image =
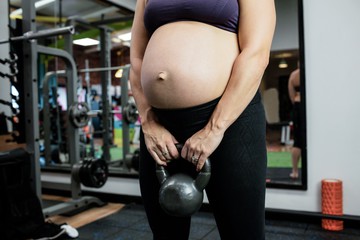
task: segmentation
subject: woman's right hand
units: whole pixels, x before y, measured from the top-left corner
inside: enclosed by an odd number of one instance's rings
[[[168,161],[179,158],[180,155],[175,145],[178,142],[172,134],[165,128],[161,125],[155,121],[152,121],[142,125],[142,129],[144,134],[145,142],[148,151],[153,158],[157,164],[161,165],[166,166]]]

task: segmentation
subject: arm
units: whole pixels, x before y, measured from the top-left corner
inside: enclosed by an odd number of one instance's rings
[[[294,104],[296,93],[294,85],[294,73],[293,71],[290,75],[288,82],[288,89],[289,97],[292,103]]]
[[[182,156],[188,159],[193,155],[200,156],[197,170],[201,169],[205,160],[217,147],[220,143],[226,130],[241,114],[253,98],[260,84],[262,76],[268,63],[270,50],[275,26],[275,9],[273,0],[239,0],[240,8],[240,13],[238,39],[240,49],[240,53],[234,63],[232,72],[227,87],[208,123],[203,129],[191,137],[186,143],[187,149],[182,151]]]
[[[132,27],[132,39],[130,51],[130,61],[131,65],[130,72],[130,80],[131,88],[141,119],[146,122],[147,118],[146,114],[151,108],[147,102],[144,96],[141,85],[141,70],[142,62],[147,44],[149,40],[144,26],[143,19],[143,15],[145,4],[144,0],[137,1],[134,19]]]
[[[157,163],[161,165],[166,165],[166,160],[178,157],[178,152],[174,144],[176,141],[172,135],[162,126],[157,121],[156,117],[152,111],[150,105],[144,95],[141,83],[141,71],[142,63],[149,37],[144,25],[143,18],[145,4],[145,0],[138,0],[136,6],[135,14],[132,29],[132,39],[130,51],[130,60],[131,64],[130,73],[130,82],[132,91],[141,120],[142,129],[144,133],[146,146],[149,152]],[[163,146],[157,145],[158,139],[162,139]],[[162,152],[167,152],[171,153],[167,156],[163,156]],[[166,147],[168,145],[170,149]]]

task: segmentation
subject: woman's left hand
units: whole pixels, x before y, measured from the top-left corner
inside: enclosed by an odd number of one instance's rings
[[[206,160],[215,150],[219,145],[223,137],[224,133],[216,133],[213,131],[204,128],[193,135],[186,141],[182,149],[181,153],[181,157],[187,160],[195,165],[197,172],[201,170]]]

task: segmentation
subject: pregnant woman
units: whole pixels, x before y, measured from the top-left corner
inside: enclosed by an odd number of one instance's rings
[[[269,59],[269,55],[275,24],[275,10],[273,0],[137,0],[133,26],[130,58],[131,62],[130,80],[133,93],[141,119],[140,158],[139,178],[142,197],[149,223],[155,239],[189,239],[191,217],[174,217],[166,214],[159,205],[159,184],[155,171],[157,163],[175,170],[181,167],[194,174],[202,168],[206,159],[210,159],[212,168],[211,179],[205,190],[222,239],[264,239],[266,150],[265,139],[265,118],[258,88]],[[180,160],[169,161],[181,157],[194,165],[181,166]],[[181,152],[177,152],[176,143],[184,144]],[[173,166],[173,162],[178,162],[179,166]]]

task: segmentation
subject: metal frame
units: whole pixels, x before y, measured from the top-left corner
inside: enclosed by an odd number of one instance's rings
[[[102,101],[102,122],[104,131],[102,135],[103,139],[103,144],[102,148],[103,154],[103,158],[106,162],[110,162],[111,158],[110,151],[111,144],[110,143],[110,138],[112,138],[112,128],[113,130],[112,119],[109,113],[111,105],[110,106],[111,99],[109,99],[109,91],[111,83],[111,74],[110,70],[106,71],[101,71]],[[111,37],[110,30],[105,27],[100,27],[100,46],[101,44],[100,59],[101,67],[106,68],[111,68],[111,40],[110,42]]]
[[[44,54],[59,57],[63,59],[67,67],[66,76],[68,80],[67,93],[67,104],[71,105],[77,100],[77,74],[75,61],[70,53],[62,50],[37,45],[36,40],[25,40],[32,39],[31,34],[36,32],[35,9],[35,0],[22,0],[23,14],[23,33],[26,37],[23,42],[24,61],[29,64],[24,64],[24,79],[31,79],[24,82],[24,92],[25,102],[30,104],[25,108],[26,128],[26,150],[30,153],[31,169],[31,184],[34,191],[41,201],[41,183],[39,139],[38,92],[38,77],[37,66],[38,54]],[[46,217],[59,214],[84,207],[94,203],[101,205],[105,204],[97,198],[93,197],[81,197],[81,186],[79,182],[75,180],[72,173],[71,180],[71,188],[72,200],[68,202],[59,204],[43,209],[43,212]],[[69,136],[69,155],[70,163],[73,164],[80,162],[79,135],[79,130],[68,123],[67,133]],[[53,36],[55,31],[58,34],[59,30],[49,31],[41,35],[41,37]]]
[[[100,61],[101,67],[92,69],[83,69],[78,71],[87,73],[97,71],[101,71],[102,105],[102,117],[103,129],[102,134],[103,144],[102,148],[103,156],[102,156],[105,161],[109,163],[111,160],[111,156],[110,152],[111,144],[109,140],[112,138],[113,120],[110,113],[111,111],[111,99],[109,99],[109,89],[111,85],[111,70],[122,68],[120,67],[111,67],[111,29],[104,26],[99,26],[78,18],[73,18],[68,20],[66,24],[67,26],[74,25],[76,22],[88,28],[98,28],[100,31]],[[121,80],[121,92],[122,110],[124,107],[128,101],[128,87],[127,83],[129,74],[129,65],[127,65],[122,67],[124,70]],[[123,161],[125,161],[126,155],[130,152],[129,137],[129,124],[124,121],[122,126],[123,136]],[[68,52],[72,54],[72,42],[73,38],[71,34],[65,37],[65,47]]]
[[[46,166],[50,165],[51,161],[51,139],[50,134],[51,130],[50,115],[49,96],[49,82],[52,77],[57,76],[62,77],[66,77],[66,73],[63,69],[59,71],[54,71],[46,73],[42,83],[43,95],[43,118],[44,140],[44,152],[45,162]],[[58,136],[60,136],[60,131],[58,128]],[[58,125],[60,125],[59,123],[58,121]],[[59,119],[56,120],[59,121]]]
[[[70,106],[76,102],[77,96],[77,80],[76,82],[77,77],[76,66],[75,62],[72,56],[67,52],[63,50],[47,47],[42,46],[38,45],[37,48],[37,53],[59,57],[63,59],[66,65],[67,88],[67,105]],[[78,163],[80,161],[80,157],[79,140],[78,142],[79,134],[79,130],[70,124],[68,124],[67,133],[69,137],[68,141],[69,147],[69,163],[72,164]]]
[[[43,95],[44,104],[43,109],[43,117],[44,139],[44,152],[46,167],[51,165],[51,150],[50,138],[51,124],[49,118],[50,114],[50,110],[49,105],[44,103],[49,102],[49,89],[48,85],[52,77],[56,76],[61,77],[67,77],[66,70],[60,70],[56,71],[51,71],[46,73],[42,83]],[[108,71],[114,69],[123,69],[123,74],[120,80],[121,88],[121,94],[122,108],[124,108],[129,101],[128,92],[128,81],[129,71],[130,65],[126,65],[122,66],[104,68],[100,68],[84,69],[78,71],[80,72],[91,72]],[[123,136],[122,134],[123,142],[123,158],[124,160],[129,152],[130,154],[130,139],[129,135],[130,135],[129,123],[125,121],[123,123]],[[109,109],[108,113],[110,119],[114,111]],[[103,111],[93,111],[97,114],[98,112],[103,114]]]
[[[23,41],[23,51],[24,55],[23,60],[29,64],[24,64],[23,79],[28,79],[24,81],[24,95],[25,101],[23,101],[29,105],[25,107],[26,150],[30,153],[31,169],[31,185],[38,198],[41,199],[40,163],[39,162],[40,155],[39,144],[39,135],[38,102],[37,60],[37,52],[36,47],[37,45],[35,40],[28,41]],[[35,11],[35,0],[22,0],[23,15],[22,26],[24,34],[28,32],[36,32]]]
[[[75,179],[73,174],[71,174],[71,179],[70,188],[71,192],[72,200],[64,203],[62,203],[43,209],[43,214],[47,217],[67,212],[84,207],[88,206],[94,203],[98,205],[105,205],[102,201],[97,198],[93,197],[82,196],[81,186],[80,182]],[[39,54],[43,54],[50,55],[62,58],[66,64],[67,70],[65,74],[67,78],[67,105],[70,106],[76,102],[77,96],[77,78],[76,65],[74,60],[72,56],[67,52],[63,50],[46,47],[38,45],[37,49]],[[75,164],[80,162],[80,154],[79,133],[79,129],[75,128],[72,124],[67,124],[68,144],[69,163],[73,166]]]
[[[100,53],[101,75],[102,99],[102,104],[103,112],[102,110],[103,127],[104,131],[102,133],[103,143],[102,150],[103,154],[103,158],[106,162],[110,162],[111,158],[110,153],[110,149],[111,145],[109,140],[112,136],[112,119],[109,112],[111,107],[110,103],[111,99],[108,98],[109,88],[111,84],[111,30],[104,26],[98,26],[90,23],[82,19],[77,18],[73,18],[68,20],[66,24],[68,26],[72,25],[76,22],[88,28],[98,28],[100,31]],[[69,35],[65,37],[65,48],[68,52],[72,54],[72,44],[73,36]],[[88,72],[85,68],[84,72]]]
[[[128,83],[130,67],[128,64],[124,69],[123,67],[123,72],[122,76],[120,80],[121,88],[121,105],[122,109],[124,109],[129,100],[128,93]],[[129,123],[126,122],[128,121],[122,121],[122,132],[123,152],[123,161],[125,161],[126,157],[130,152],[130,128]]]

